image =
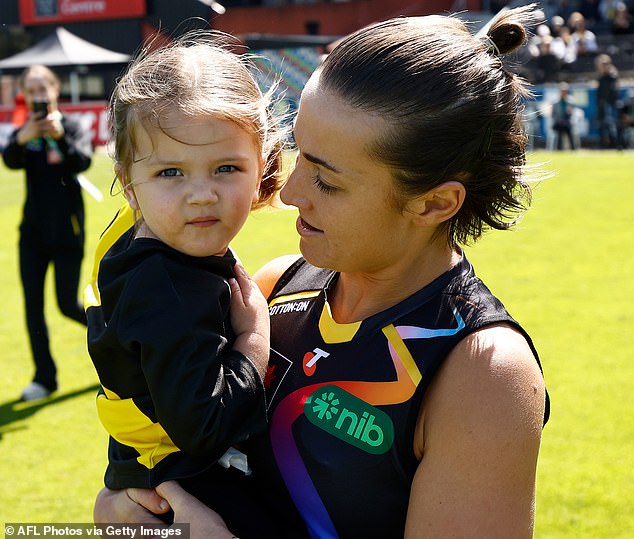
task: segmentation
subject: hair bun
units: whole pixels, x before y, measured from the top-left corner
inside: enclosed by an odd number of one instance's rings
[[[483,43],[487,48],[488,52],[497,56],[502,56],[514,51],[522,46],[527,40],[527,26],[534,24],[539,16],[539,12],[535,10],[535,4],[533,4],[512,9],[504,8],[488,22],[476,35]]]
[[[516,22],[507,22],[496,27],[495,25],[491,28],[490,32],[487,36],[495,46],[500,55],[505,55],[521,47],[526,40],[527,35],[524,27],[520,24]]]

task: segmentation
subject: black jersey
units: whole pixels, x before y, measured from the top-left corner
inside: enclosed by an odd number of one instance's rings
[[[241,353],[232,349],[233,335],[229,319],[230,291],[227,279],[233,277],[233,256],[192,257],[176,251],[158,240],[147,238],[132,240],[134,230],[130,229],[115,240],[124,218],[114,222],[115,231],[106,233],[100,245],[96,262],[98,278],[87,293],[88,347],[102,386],[97,402],[100,419],[110,434],[109,463],[105,482],[109,488],[154,487],[162,481],[194,476],[209,468],[233,444],[266,427],[263,385],[255,366]]]
[[[255,474],[281,518],[305,528],[301,533],[320,538],[341,537],[403,537],[410,490],[418,462],[413,452],[414,433],[422,399],[434,376],[454,346],[472,332],[489,324],[508,323],[520,330],[537,356],[530,339],[476,275],[464,257],[459,264],[399,304],[358,323],[338,324],[331,317],[327,300],[328,290],[339,276],[336,272],[312,267],[301,258],[282,276],[269,299],[272,341],[271,363],[265,383],[268,392],[270,429],[269,438],[249,454]]]

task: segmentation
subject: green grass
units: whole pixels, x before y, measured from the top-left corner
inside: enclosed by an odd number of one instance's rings
[[[634,153],[587,153],[537,154],[536,159],[553,159],[547,166],[556,176],[542,183],[535,193],[533,205],[518,230],[510,233],[492,233],[468,252],[479,273],[532,335],[541,357],[552,402],[552,416],[544,432],[539,464],[536,538],[627,538],[634,533],[634,364],[634,316],[632,312],[634,295]]]
[[[531,210],[515,232],[492,232],[466,252],[486,282],[532,335],[542,360],[552,403],[552,417],[544,432],[538,472],[536,538],[630,538],[634,529],[634,354],[632,305],[634,301],[634,153],[556,153],[538,153],[531,157],[556,174],[538,187]],[[106,437],[96,418],[94,403],[96,377],[86,351],[84,330],[57,313],[49,282],[47,310],[54,354],[60,371],[60,390],[52,400],[38,404],[17,404],[16,397],[31,377],[31,362],[24,329],[21,292],[17,272],[17,230],[23,197],[23,174],[0,169],[0,227],[1,296],[5,307],[0,328],[3,380],[0,390],[0,446],[2,461],[0,492],[0,521],[90,522],[93,499],[101,484],[106,458]],[[262,211],[254,213],[234,245],[250,272],[275,255],[298,251],[293,211]],[[121,201],[107,196],[100,204],[86,196],[89,237],[84,268],[84,282],[89,275],[95,242]],[[87,176],[107,193],[113,175],[107,157],[97,157]]]

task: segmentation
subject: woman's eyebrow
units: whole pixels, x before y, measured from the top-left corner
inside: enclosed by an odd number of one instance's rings
[[[323,166],[325,168],[335,173],[340,173],[340,171],[335,167],[324,160],[315,156],[311,154],[305,153],[302,152],[302,156],[307,160],[317,165]]]

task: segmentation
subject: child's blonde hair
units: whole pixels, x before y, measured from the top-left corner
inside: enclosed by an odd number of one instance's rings
[[[134,126],[138,122],[161,128],[161,118],[169,112],[176,111],[189,116],[212,116],[233,122],[253,135],[264,161],[259,197],[253,208],[261,207],[270,202],[281,186],[282,149],[287,136],[284,119],[272,114],[273,87],[265,93],[260,89],[253,64],[246,55],[238,55],[230,50],[227,36],[221,33],[196,31],[189,33],[167,46],[153,51],[142,51],[132,62],[116,86],[110,102],[109,117],[113,135],[113,158],[123,173],[127,174],[135,159],[136,141]]]

